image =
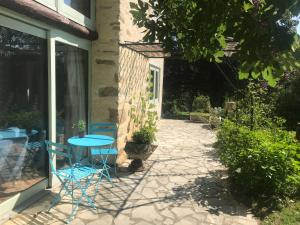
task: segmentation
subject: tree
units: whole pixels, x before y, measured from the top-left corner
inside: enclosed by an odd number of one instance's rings
[[[145,35],[144,40],[148,42],[153,42],[157,40],[162,43],[167,52],[180,52],[184,58],[193,61],[200,59],[207,59],[218,63],[222,61],[229,43],[233,41],[236,44],[234,53],[232,55],[239,63],[239,75],[242,80],[251,76],[254,78],[262,77],[268,81],[270,85],[275,85],[280,76],[287,71],[293,71],[300,68],[300,60],[299,62],[300,50],[299,37],[296,32],[296,26],[298,23],[295,17],[299,15],[300,9],[300,0],[189,0],[138,0],[138,3],[131,3],[131,12],[134,18],[134,23],[141,27],[145,27]]]

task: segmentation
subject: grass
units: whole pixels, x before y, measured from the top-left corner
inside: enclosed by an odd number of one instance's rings
[[[266,217],[263,221],[261,225],[300,225],[300,200],[299,200],[294,203],[292,203],[288,206],[280,211],[275,212]]]

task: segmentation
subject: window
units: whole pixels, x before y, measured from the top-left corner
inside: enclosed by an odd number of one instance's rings
[[[69,6],[77,11],[81,13],[87,17],[90,18],[91,4],[90,0],[64,0],[64,4]]]
[[[92,29],[94,28],[95,12],[95,0],[34,0],[54,10],[72,20],[79,24],[87,27]]]
[[[23,191],[47,177],[48,177],[47,168],[47,155],[44,146],[44,141],[48,135],[48,87],[47,64],[47,41],[45,39],[2,26],[0,26],[0,132],[0,203],[19,192]]]
[[[155,100],[159,100],[160,88],[160,69],[158,67],[151,65],[150,68],[150,82],[151,84],[150,91],[152,94],[152,99]]]

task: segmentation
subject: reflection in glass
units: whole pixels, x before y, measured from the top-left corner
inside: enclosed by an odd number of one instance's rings
[[[77,11],[81,13],[87,17],[90,18],[90,9],[91,5],[90,4],[90,0],[64,0],[64,3]]]
[[[47,173],[47,161],[45,152],[44,143],[47,133],[47,107],[48,103],[47,98],[47,43],[45,39],[40,38],[4,27],[0,26],[0,131],[0,203],[13,195],[30,187],[45,178]]]

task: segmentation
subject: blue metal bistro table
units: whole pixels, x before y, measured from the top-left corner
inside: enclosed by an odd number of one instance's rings
[[[77,136],[69,138],[68,141],[68,143],[74,146],[91,148],[92,147],[96,147],[111,146],[115,141],[116,140],[112,137],[104,135],[96,135],[93,134],[89,135],[85,135],[85,136],[81,138]],[[96,190],[98,190],[98,185],[100,182],[102,178],[102,174],[104,176],[111,182],[111,176],[110,178],[109,168],[110,168],[107,164],[108,159],[107,156],[104,159],[101,155],[102,162],[101,162],[103,166],[102,168],[103,170],[101,174],[99,176],[99,180],[98,178]]]

